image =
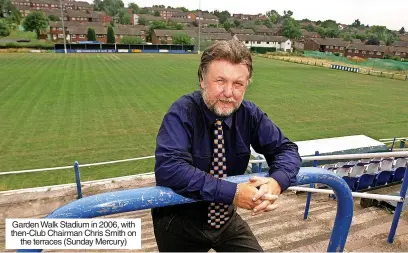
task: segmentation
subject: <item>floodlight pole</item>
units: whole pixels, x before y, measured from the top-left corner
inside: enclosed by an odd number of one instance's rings
[[[201,24],[201,0],[199,0],[199,22],[198,37],[198,54],[200,54],[200,40]]]
[[[64,23],[63,11],[62,6],[62,0],[60,0],[60,7],[61,15],[62,27],[63,31],[64,43],[64,53],[67,54],[66,41],[66,37]]]

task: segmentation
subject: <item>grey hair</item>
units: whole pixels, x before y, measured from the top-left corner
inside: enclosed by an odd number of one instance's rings
[[[198,69],[198,73],[199,83],[203,80],[207,70],[210,63],[216,60],[225,60],[233,64],[244,64],[247,66],[249,73],[249,80],[251,79],[253,70],[252,63],[252,56],[250,52],[246,47],[246,46],[237,40],[233,39],[226,41],[219,41],[215,43],[204,51],[201,57],[201,62]]]

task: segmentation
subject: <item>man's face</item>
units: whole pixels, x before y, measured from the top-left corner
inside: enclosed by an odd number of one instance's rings
[[[218,116],[223,117],[229,116],[238,109],[242,102],[247,87],[249,82],[249,70],[245,64],[233,64],[224,60],[217,60],[209,64],[207,71],[202,81],[200,82],[202,97],[208,108]]]

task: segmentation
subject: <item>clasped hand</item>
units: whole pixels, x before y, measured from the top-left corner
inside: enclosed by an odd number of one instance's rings
[[[271,211],[277,208],[279,205],[274,202],[278,199],[278,195],[282,192],[279,183],[275,179],[262,177],[252,176],[248,182],[238,184],[239,191],[238,192],[234,199],[234,204],[241,208],[253,211],[251,215],[256,215],[265,212]]]

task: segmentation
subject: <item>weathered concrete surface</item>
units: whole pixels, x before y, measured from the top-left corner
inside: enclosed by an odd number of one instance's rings
[[[292,192],[286,192],[279,198],[280,207],[275,212],[252,217],[247,210],[238,210],[242,217],[248,222],[265,251],[326,251],[333,224],[336,211],[336,202],[329,199],[326,195],[314,194],[313,196],[308,220],[303,220],[303,213],[305,204],[306,194],[296,194]],[[393,217],[391,213],[383,209],[373,207],[362,209],[359,204],[360,199],[355,199],[354,216],[345,251],[375,252],[394,251],[404,252],[408,250],[408,215],[403,213],[398,227],[394,244],[388,244],[386,240]],[[5,195],[0,193],[0,251],[5,250],[4,231],[5,218],[43,217],[58,207],[77,199],[75,187],[52,190],[42,192]],[[153,232],[150,210],[144,210],[114,215],[108,217],[135,218],[142,218],[142,251],[146,252],[157,251],[155,239]],[[84,186],[83,191],[84,196],[111,191],[150,186],[154,185],[154,179],[144,178],[131,181],[113,182],[91,186]],[[391,192],[398,190],[399,186],[384,191]]]

